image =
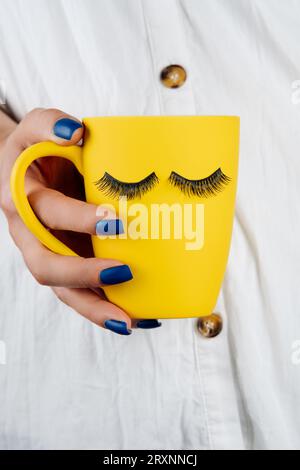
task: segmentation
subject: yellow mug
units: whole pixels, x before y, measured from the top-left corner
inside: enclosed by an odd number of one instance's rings
[[[34,235],[49,249],[61,255],[76,256],[74,252],[51,234],[36,217],[26,197],[24,186],[24,179],[27,168],[35,159],[50,155],[69,159],[83,176],[87,201],[102,207],[113,209],[124,224],[125,233],[118,236],[92,236],[95,256],[118,259],[130,266],[133,276],[131,281],[117,285],[107,286],[104,290],[109,300],[122,308],[133,318],[177,318],[206,316],[211,314],[215,306],[225,272],[230,245],[234,213],[238,167],[239,129],[239,117],[233,116],[110,116],[84,119],[85,133],[83,146],[63,147],[50,142],[38,143],[26,149],[16,160],[11,177],[11,189],[14,202],[21,218]]]

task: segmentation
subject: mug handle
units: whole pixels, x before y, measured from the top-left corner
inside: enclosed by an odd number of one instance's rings
[[[10,179],[10,185],[12,197],[18,213],[26,226],[37,238],[44,245],[49,249],[57,254],[69,256],[79,256],[54,236],[37,218],[30,205],[25,192],[25,176],[27,169],[32,162],[39,158],[53,156],[65,158],[71,161],[80,173],[83,174],[82,161],[82,148],[78,146],[72,146],[64,147],[51,142],[41,142],[29,147],[22,152],[17,159],[13,167]]]

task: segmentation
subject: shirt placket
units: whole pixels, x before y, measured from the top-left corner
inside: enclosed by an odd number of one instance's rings
[[[178,0],[140,0],[141,3],[154,74],[154,80],[156,80],[161,115],[197,115],[197,103],[193,91],[193,78],[190,66],[190,58],[182,9]],[[238,408],[238,399],[236,395],[228,342],[226,313],[224,309],[223,321],[224,325],[223,330],[215,338],[206,338],[197,327],[197,318],[194,323],[194,340],[196,363],[199,379],[199,393],[205,412],[203,418],[206,422],[207,440],[211,449],[243,449],[244,447]],[[173,65],[179,66],[186,74],[186,80],[179,80],[180,85],[172,88],[170,80],[164,82],[162,75],[166,69]]]
[[[191,82],[190,71],[188,61],[188,53],[182,20],[177,0],[140,0],[141,2],[152,62],[154,73],[154,77],[157,81],[157,91],[159,96],[160,110],[161,114],[166,115],[192,115],[196,114],[196,105]],[[172,64],[179,65],[185,70],[187,78],[183,84],[175,89],[164,85],[160,75],[164,69]]]

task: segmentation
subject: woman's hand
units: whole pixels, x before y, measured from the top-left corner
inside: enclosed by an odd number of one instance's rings
[[[101,217],[97,216],[97,206],[84,202],[83,180],[71,163],[63,159],[51,156],[38,160],[30,166],[26,174],[25,185],[29,202],[40,221],[54,232],[56,236],[81,256],[73,257],[57,255],[43,246],[27,228],[18,215],[11,197],[9,183],[11,170],[18,155],[27,147],[35,143],[50,140],[62,146],[78,144],[83,135],[83,128],[80,121],[56,109],[34,109],[17,126],[4,115],[0,115],[0,205],[6,216],[11,236],[22,253],[26,264],[37,281],[43,285],[51,286],[58,298],[97,325],[105,327],[119,334],[128,335],[132,332],[131,327],[153,328],[161,325],[155,320],[143,320],[133,325],[129,316],[115,305],[107,301],[100,287],[104,285],[130,281],[132,277],[130,267],[117,260],[93,258],[90,234],[96,234],[96,225]]]

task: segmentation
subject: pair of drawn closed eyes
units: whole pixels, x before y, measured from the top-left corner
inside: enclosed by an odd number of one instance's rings
[[[173,171],[171,173],[168,179],[169,183],[180,190],[188,196],[195,196],[207,198],[215,195],[224,189],[224,187],[230,182],[230,178],[224,174],[220,168],[206,178],[195,180],[188,179]],[[106,171],[103,176],[95,183],[96,187],[106,195],[112,197],[126,197],[129,199],[139,198],[144,194],[152,189],[155,185],[159,183],[159,179],[155,173],[153,172],[139,182],[131,182],[133,183],[119,181],[108,173]]]

